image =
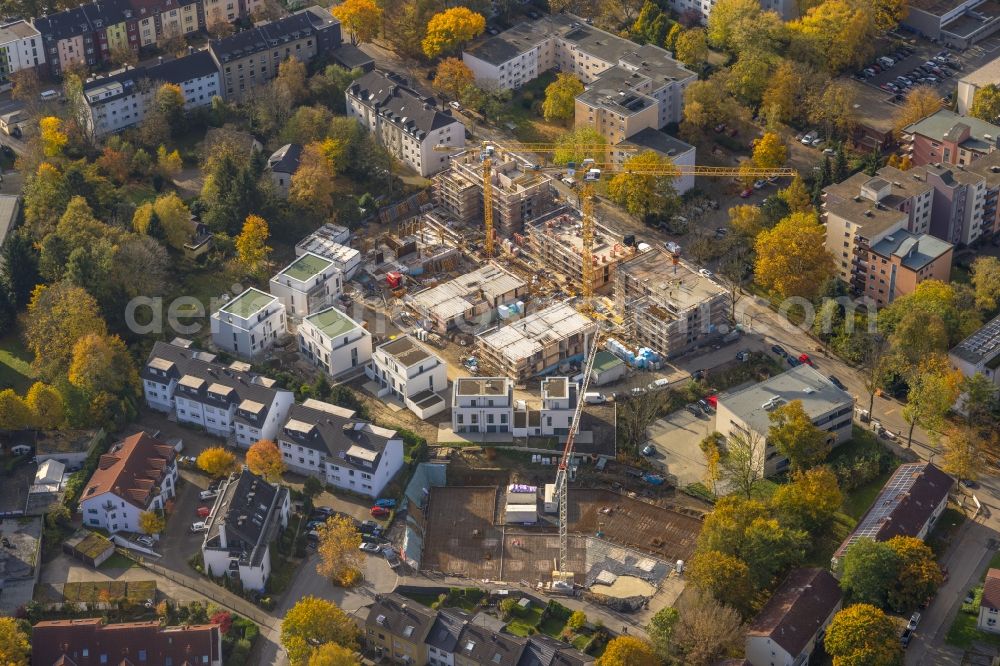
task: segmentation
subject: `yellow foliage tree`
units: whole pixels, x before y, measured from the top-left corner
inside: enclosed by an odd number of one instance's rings
[[[106,335],[106,324],[94,299],[86,290],[64,281],[51,285],[36,285],[23,320],[23,338],[34,356],[33,366],[42,378],[53,381],[64,374],[72,361],[74,347],[78,339],[90,333]]]
[[[27,666],[30,644],[27,636],[20,628],[17,620],[12,617],[0,617],[0,662],[5,666]]]
[[[286,614],[282,623],[280,640],[287,653],[292,666],[306,666],[315,646],[319,646],[332,643],[354,650],[357,646],[357,629],[352,619],[333,602],[312,596],[302,597]]]
[[[312,142],[304,147],[299,166],[292,176],[289,191],[289,201],[321,217],[328,215],[333,205],[333,195],[335,191],[331,161],[324,149],[325,144],[330,143],[331,150],[341,144],[332,139],[328,139],[323,142]]]
[[[256,441],[246,453],[246,464],[251,472],[263,477],[267,480],[273,482],[280,479],[286,468],[279,450],[274,441],[265,439]]]
[[[25,401],[31,413],[32,426],[39,429],[56,429],[62,427],[65,423],[65,404],[62,394],[53,386],[41,382],[37,382],[32,385],[27,394]]]
[[[353,43],[369,43],[378,35],[383,19],[383,10],[372,0],[347,0],[332,8],[331,12],[350,33]]]
[[[165,146],[161,144],[157,151],[157,166],[162,176],[166,178],[173,178],[180,172],[183,166],[182,159],[178,150],[168,151]]]
[[[26,428],[30,426],[32,416],[31,411],[24,399],[20,396],[12,389],[5,389],[0,392],[0,429],[7,430],[18,430]]]
[[[241,232],[235,239],[238,261],[249,273],[255,274],[261,270],[267,260],[271,250],[266,243],[269,237],[269,230],[267,222],[261,217],[254,215],[249,215],[245,221]]]
[[[760,138],[754,140],[753,145],[752,161],[755,166],[759,168],[776,168],[784,165],[787,159],[787,148],[779,135],[774,132],[767,132]]]
[[[433,87],[453,99],[458,99],[467,87],[474,84],[475,80],[472,70],[460,59],[452,57],[442,59],[437,67]]]
[[[935,89],[929,86],[922,85],[913,88],[908,93],[902,106],[894,117],[894,130],[898,133],[902,132],[906,127],[940,110],[942,105],[940,96]]]
[[[713,6],[707,25],[707,37],[712,44],[721,48],[727,48],[730,44],[734,29],[740,22],[758,17],[762,12],[760,3],[753,0],[719,0]]]
[[[625,635],[616,637],[607,644],[605,651],[596,662],[596,666],[659,666],[660,660],[651,644],[637,637]]]
[[[850,65],[861,64],[870,57],[873,51],[874,26],[870,15],[863,3],[857,3],[850,0],[826,0],[820,4],[809,9],[801,19],[789,23],[788,28],[793,44],[800,44],[802,48],[811,54],[811,59],[818,66],[825,65],[830,72],[837,72]]]
[[[646,151],[625,160],[622,173],[616,174],[608,184],[608,196],[619,205],[624,206],[629,213],[641,218],[652,212],[664,212],[676,206],[677,196],[673,184],[673,176],[669,175],[673,164],[669,157],[650,151]],[[630,169],[650,171],[654,174],[630,173],[626,172]],[[657,171],[668,175],[654,175]]]
[[[154,511],[143,511],[139,517],[139,528],[144,534],[153,535],[162,533],[166,528],[166,521],[160,514]]]
[[[275,87],[288,103],[296,105],[306,99],[308,95],[307,71],[304,63],[295,57],[288,57],[279,65],[278,74],[274,82]]]
[[[318,528],[319,538],[317,549],[320,559],[317,565],[317,572],[337,585],[346,586],[355,584],[360,579],[360,572],[363,562],[363,555],[359,548],[362,540],[360,532],[349,518],[342,516],[333,516]]]
[[[197,467],[207,474],[213,477],[220,478],[227,476],[238,468],[238,464],[234,454],[222,447],[211,447],[206,449],[197,457],[196,462]]]
[[[675,46],[675,57],[683,63],[691,67],[699,68],[706,62],[708,55],[708,46],[705,28],[692,28],[681,33],[678,37]]]
[[[826,632],[825,644],[827,652],[832,656],[834,666],[896,666],[902,663],[902,653],[897,630],[892,620],[881,609],[869,604],[854,604],[843,609],[835,615]]]
[[[458,6],[436,14],[428,21],[425,36],[421,43],[422,50],[428,58],[434,58],[444,53],[450,52],[460,45],[478,36],[485,30],[486,22],[483,16],[465,7]]]
[[[833,259],[825,247],[826,231],[818,221],[815,214],[797,212],[783,219],[772,229],[763,231],[758,235],[755,245],[757,256],[755,267],[756,281],[761,285],[776,292],[785,298],[796,296],[808,298],[814,296],[834,273]]]
[[[69,382],[90,396],[105,393],[119,395],[129,389],[135,391],[139,384],[138,374],[132,358],[120,337],[96,334],[88,334],[78,339],[73,348],[72,358],[68,373]]]
[[[801,66],[797,63],[787,59],[780,62],[769,79],[766,87],[762,96],[761,106],[769,112],[774,120],[786,123],[795,118],[803,116],[804,110],[804,101],[808,91],[807,82]]]
[[[43,152],[46,157],[56,157],[61,156],[64,148],[68,142],[68,136],[63,127],[63,121],[57,117],[51,116],[47,116],[40,119],[39,124],[40,136],[43,148]]]
[[[766,220],[760,206],[742,204],[730,208],[728,212],[730,225],[731,229],[736,233],[748,239],[755,239],[759,233],[766,228]]]
[[[315,649],[309,657],[308,662],[308,666],[355,666],[359,660],[353,651],[349,649],[334,643],[327,643]]]
[[[564,121],[573,118],[575,111],[575,100],[577,96],[584,92],[584,86],[580,79],[570,73],[559,73],[555,81],[547,86],[545,92],[545,98],[542,105],[543,117],[548,121],[557,120]]]
[[[796,175],[791,182],[789,186],[778,191],[778,197],[785,202],[791,212],[808,212],[814,210],[811,197],[801,177],[802,176]]]

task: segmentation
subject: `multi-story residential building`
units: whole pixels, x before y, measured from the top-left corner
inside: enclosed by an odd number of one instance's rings
[[[380,657],[393,663],[414,664],[429,664],[426,641],[436,618],[436,612],[420,604],[396,594],[392,593],[377,596],[375,602],[367,608],[363,619],[359,614],[358,621],[366,646]]]
[[[583,277],[581,214],[575,209],[566,205],[527,223],[525,229],[528,235],[530,249],[537,261],[549,270],[562,276],[572,285],[581,285]],[[614,280],[616,267],[634,253],[634,248],[623,244],[615,238],[622,238],[600,222],[594,222],[594,239],[592,245],[593,269],[592,289],[597,291]]]
[[[698,17],[702,23],[706,23],[717,0],[668,0],[667,5],[681,16],[689,15]],[[761,9],[775,12],[785,21],[792,20],[799,17],[799,5],[793,0],[760,0]]]
[[[140,47],[136,18],[132,9],[126,0],[103,0],[98,3],[84,4],[56,13],[34,19],[32,23],[41,36],[44,47],[44,60],[52,76],[59,76],[67,69],[77,67],[91,68],[111,61],[112,47],[136,50]]]
[[[175,339],[172,343],[156,342],[141,373],[147,405],[153,409],[175,415],[178,421],[199,425],[212,435],[229,438],[237,446],[247,448],[260,439],[275,439],[295,399],[292,392],[274,388],[274,380],[250,373],[248,364],[237,362],[228,367],[214,362],[214,355],[191,348],[189,341]]]
[[[617,311],[622,312],[628,322],[634,323],[632,328],[637,344],[651,348],[663,358],[676,357],[694,346],[721,335],[720,326],[729,323],[731,306],[729,292],[710,278],[700,274],[695,267],[659,248],[652,248],[618,265],[614,292]]]
[[[1000,366],[1000,317],[998,315],[949,351],[949,358],[953,366],[960,371],[966,377],[972,377],[978,373],[990,380],[995,385],[1000,386],[1000,374],[998,370]]]
[[[906,127],[901,134],[901,142],[910,156],[913,165],[941,164],[963,166],[971,164],[977,159],[995,151],[1000,137],[1000,127],[974,117],[964,117],[946,109],[942,109]]]
[[[501,238],[524,232],[524,223],[547,212],[553,207],[553,192],[549,178],[537,170],[524,158],[503,149],[495,150],[491,145],[488,149],[492,162],[492,207],[495,233]],[[451,168],[435,177],[435,203],[446,213],[462,224],[481,223],[483,216],[482,194],[483,190],[482,162],[479,150],[457,153],[451,160]]]
[[[100,458],[97,468],[85,486],[80,499],[80,510],[85,526],[104,529],[110,532],[140,532],[140,517],[143,512],[163,510],[167,500],[174,497],[177,476],[176,451],[172,446],[141,432],[117,443]]]
[[[215,345],[240,357],[251,359],[266,353],[286,332],[285,308],[277,297],[254,288],[250,288],[232,299],[211,315],[212,340]]]
[[[376,498],[404,465],[404,449],[402,440],[395,431],[379,427],[356,418],[353,411],[309,398],[302,404],[293,406],[277,440],[278,445],[286,464],[297,472],[317,476],[326,484]]]
[[[451,407],[453,433],[502,433],[511,432],[514,403],[513,398],[513,381],[505,377],[464,377],[454,380]]]
[[[285,144],[273,153],[268,159],[267,168],[276,191],[282,198],[288,198],[292,178],[298,170],[303,148],[300,144]]]
[[[372,356],[372,336],[362,323],[357,322],[335,307],[332,306],[303,318],[296,331],[299,351],[308,361],[332,377],[336,377],[369,363]]]
[[[103,664],[118,664],[126,662],[139,665],[196,664],[203,666],[222,666],[223,662],[221,629],[218,624],[171,626],[161,626],[159,620],[113,624],[108,624],[103,617],[42,621],[32,626],[31,643],[31,662],[40,666],[99,666]]]
[[[567,303],[557,303],[508,325],[502,326],[477,336],[475,353],[481,364],[488,372],[496,376],[507,376],[520,383],[532,377],[553,372],[563,363],[582,359],[590,348],[598,329],[597,324],[577,311]]]
[[[359,250],[349,247],[350,231],[346,228],[330,223],[326,223],[297,243],[295,248],[296,256],[301,256],[308,251],[331,260],[341,272],[345,280],[351,279],[361,265],[361,254]]]
[[[896,168],[887,166],[879,170],[874,178],[862,172],[857,173],[844,181],[824,187],[824,202],[828,205],[852,202],[869,205],[880,210],[898,211],[906,214],[906,223],[902,228],[917,234],[931,232],[933,215],[934,185],[928,182],[922,169],[914,169],[904,172]]]
[[[278,298],[290,320],[296,321],[327,308],[341,293],[343,288],[342,275],[331,260],[312,253],[305,253],[297,258],[280,272],[270,279],[269,292]]]
[[[406,79],[395,73],[373,70],[356,79],[345,91],[347,115],[356,118],[393,156],[407,164],[425,178],[447,168],[451,154],[459,151],[465,146],[465,127],[448,111],[440,111],[433,97],[423,97],[407,86]],[[450,152],[442,147],[453,148]]]
[[[141,47],[152,47],[169,39],[181,37],[206,28],[204,12],[204,3],[200,0],[130,0],[138,26],[139,43]]]
[[[229,477],[220,490],[206,523],[207,528],[202,545],[202,554],[206,572],[213,576],[226,576],[239,579],[244,589],[263,592],[271,572],[270,545],[287,525],[290,511],[290,493],[286,487],[271,484],[246,469]]]
[[[958,245],[966,245],[977,240],[985,233],[992,230],[993,220],[986,216],[987,197],[990,193],[985,177],[973,171],[975,164],[968,168],[931,165],[913,168],[913,178],[923,177],[934,189],[933,212],[930,233],[943,240]]]
[[[912,293],[920,282],[930,279],[948,282],[950,278],[953,249],[952,245],[927,234],[916,235],[901,229],[885,237],[859,254],[860,261],[869,267],[867,274],[859,270],[858,277],[865,279],[864,295],[869,297],[878,308],[892,303],[897,297]]]
[[[340,24],[328,11],[317,6],[313,6],[269,23],[262,23],[249,30],[218,40],[209,41],[209,50],[220,72],[223,97],[228,100],[243,100],[255,86],[268,82],[276,77],[281,62],[293,57],[308,64],[315,56],[334,52],[342,44]]]
[[[852,438],[852,416],[854,408],[854,398],[810,366],[803,364],[744,389],[719,395],[716,417],[716,429],[725,437],[741,433],[757,440],[754,453],[760,458],[765,476],[772,476],[787,469],[789,461],[767,442],[771,422],[770,415],[775,409],[798,400],[813,424],[828,433],[828,442],[834,447]]]
[[[843,596],[837,581],[828,571],[816,568],[791,570],[750,624],[746,636],[745,648],[746,660],[753,666],[795,666],[808,663],[817,645],[821,643],[827,627],[842,606]]]
[[[525,282],[494,262],[490,262],[469,273],[406,297],[406,301],[425,321],[425,327],[430,328],[441,334],[445,334],[457,326],[463,326],[469,329],[478,329],[494,321],[499,308],[516,302],[527,294],[527,286]]]
[[[379,383],[378,397],[389,395],[397,398],[421,418],[427,418],[443,410],[447,404],[438,394],[448,388],[447,369],[443,361],[410,335],[405,335],[379,345],[374,351],[371,363],[366,368],[366,375]]]
[[[636,154],[636,150],[642,151],[651,150],[669,158],[672,163],[680,167],[694,167],[696,163],[696,148],[668,134],[661,129],[648,127],[628,136],[627,140],[610,149],[614,163],[620,168],[626,159]],[[672,184],[678,194],[684,194],[695,186],[695,177],[690,174],[674,177]]]
[[[854,530],[839,547],[832,558],[833,571],[837,575],[839,562],[851,545],[861,538],[868,538],[879,542],[888,540],[896,536],[906,536],[924,540],[947,505],[949,493],[954,483],[954,479],[931,463],[921,462],[901,464],[885,484],[870,508],[858,523]]]
[[[995,237],[1000,231],[1000,207],[997,202],[1000,197],[1000,150],[992,154],[982,157],[966,167],[966,171],[973,173],[980,177],[983,183],[981,220],[979,226],[980,234],[977,238],[970,232],[962,242],[970,244],[991,236]],[[966,227],[971,230],[977,227],[973,222]],[[955,241],[943,236],[943,240]]]
[[[0,25],[0,90],[7,90],[11,85],[10,76],[18,71],[37,68],[45,64],[45,51],[39,31],[29,23],[21,20]]]
[[[567,435],[571,426],[576,408],[581,397],[579,393],[579,385],[566,377],[548,377],[542,380],[540,389],[542,404],[540,414],[540,435],[547,436],[553,435],[560,436]]]
[[[86,103],[81,110],[83,125],[91,135],[97,138],[140,124],[144,120],[160,84],[165,83],[176,84],[183,93],[185,111],[210,106],[213,98],[219,95],[219,76],[213,60],[206,51],[190,55],[149,67],[128,68],[109,76],[90,79],[84,84],[83,93]]]

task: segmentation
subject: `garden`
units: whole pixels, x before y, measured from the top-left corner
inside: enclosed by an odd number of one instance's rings
[[[977,642],[985,643],[996,646],[1000,646],[1000,635],[981,631],[978,627],[978,618],[983,590],[983,584],[986,574],[985,570],[979,583],[969,591],[961,608],[946,635],[945,642],[960,648],[969,649]],[[1000,568],[1000,553],[994,555],[990,561],[988,568]]]

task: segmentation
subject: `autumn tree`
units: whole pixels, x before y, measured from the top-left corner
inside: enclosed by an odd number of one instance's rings
[[[764,169],[773,169],[784,165],[787,159],[787,149],[780,137],[776,132],[767,132],[760,139],[755,139],[753,143],[752,160],[754,166]]]
[[[115,395],[123,394],[127,390],[135,391],[139,385],[139,377],[132,358],[120,337],[92,333],[80,337],[73,346],[72,357],[68,372],[69,382],[90,397],[103,393]]]
[[[834,275],[833,259],[825,247],[826,233],[824,227],[820,225],[815,213],[793,213],[779,222],[774,228],[760,233],[755,242],[757,257],[755,268],[756,279],[759,284],[776,292],[784,298],[795,296],[809,298],[815,295],[828,278]]]
[[[895,555],[897,562],[896,574],[889,588],[887,598],[889,606],[899,612],[909,612],[915,609],[935,592],[943,582],[943,575],[932,550],[919,538],[904,536],[896,536],[885,542]]]
[[[24,190],[24,206],[26,227],[34,239],[40,241],[53,230],[69,201],[71,194],[65,178],[59,168],[49,162],[41,162],[33,176],[29,178]]]
[[[778,191],[777,195],[787,206],[790,212],[810,212],[815,210],[809,193],[801,176],[796,175],[792,180],[787,187]]]
[[[726,89],[740,100],[744,105],[755,106],[760,105],[775,59],[772,54],[767,53],[755,48],[743,50],[737,59],[730,67],[724,80]]]
[[[730,47],[734,29],[742,22],[749,22],[758,18],[762,12],[760,3],[753,0],[720,0],[713,5],[707,24],[707,38],[715,46],[722,48]]]
[[[679,618],[679,614],[676,608],[665,606],[655,613],[646,627],[646,631],[657,654],[662,660],[666,661],[672,655],[674,635]]]
[[[227,476],[238,469],[238,464],[235,455],[226,449],[220,446],[207,448],[199,454],[196,460],[196,464],[198,468],[210,476],[217,478],[221,478]]]
[[[0,617],[0,663],[12,666],[26,666],[29,662],[28,657],[30,649],[30,643],[27,634],[21,630],[18,620],[13,617]]]
[[[673,23],[659,6],[651,0],[646,0],[642,5],[630,32],[632,39],[640,43],[664,44],[666,48],[671,50],[675,47],[676,37],[681,33],[681,25]],[[671,41],[667,41],[668,31],[673,27],[677,27],[677,33]]]
[[[719,124],[736,124],[750,118],[749,111],[732,95],[720,94],[720,90],[728,89],[729,72],[723,71],[713,74],[708,80],[695,81],[688,85],[684,92],[684,123],[681,131],[690,136],[693,131],[701,131]]]
[[[569,131],[561,135],[557,142],[552,160],[555,164],[564,165],[572,162],[579,165],[584,159],[593,159],[597,162],[604,162],[606,157],[607,139],[592,127],[585,125]]]
[[[335,643],[326,643],[313,650],[308,659],[307,666],[353,666],[358,663],[358,658],[352,650]]]
[[[98,306],[93,297],[83,289],[67,282],[60,282],[52,285],[39,285],[35,287],[22,322],[24,341],[34,357],[33,366],[42,378],[52,381],[62,376],[70,366],[77,340],[91,333],[106,335],[106,325],[100,314]]]
[[[997,308],[1000,297],[1000,259],[992,256],[979,256],[971,264],[971,280],[974,290],[976,307],[984,311],[991,311]]]
[[[157,168],[160,174],[165,178],[171,179],[177,176],[183,167],[182,159],[178,150],[168,151],[165,146],[161,144],[157,150]]]
[[[660,662],[651,644],[646,641],[634,636],[623,635],[612,639],[607,645],[603,654],[596,661],[596,666],[659,666]]]
[[[901,107],[894,117],[894,129],[897,134],[902,132],[908,126],[940,110],[942,106],[940,95],[933,87],[921,85],[913,88],[908,92]]]
[[[654,212],[659,216],[668,217],[678,204],[678,197],[673,184],[673,163],[670,158],[652,151],[644,151],[625,160],[621,172],[616,174],[608,184],[608,195],[611,200],[623,207],[631,214],[642,219]]]
[[[31,411],[25,400],[11,388],[0,390],[0,430],[19,430],[27,428],[31,425],[32,415]]]
[[[968,111],[968,115],[992,123],[996,121],[1000,115],[1000,87],[993,83],[990,83],[977,89],[974,94],[974,100]]]
[[[771,502],[774,512],[784,524],[817,533],[829,526],[844,500],[839,487],[836,474],[826,467],[819,467],[800,472],[792,472],[791,482],[782,485],[776,490]]]
[[[40,382],[35,382],[30,388],[25,398],[25,402],[31,414],[31,427],[44,430],[61,428],[66,422],[66,408],[62,393],[54,386]]]
[[[352,43],[370,43],[378,36],[383,20],[383,9],[372,0],[346,0],[331,9],[331,13],[339,20],[346,30],[350,32]]]
[[[886,607],[889,590],[899,571],[899,560],[894,550],[885,542],[878,542],[864,536],[852,543],[848,548],[839,564],[841,568],[841,587],[853,602],[866,603],[881,607]]]
[[[907,447],[912,446],[914,428],[919,425],[926,429],[934,440],[938,439],[945,426],[945,417],[959,396],[962,377],[960,370],[952,370],[946,356],[938,354],[927,357],[912,369],[907,378],[909,390],[902,414],[909,427],[907,438]]]
[[[571,73],[559,73],[555,81],[546,87],[544,100],[542,106],[544,118],[548,121],[558,120],[565,121],[572,119],[575,112],[575,98],[584,92],[584,86],[580,79]]]
[[[807,75],[802,65],[791,60],[783,59],[777,65],[768,80],[761,99],[761,108],[767,113],[769,118],[784,123],[803,116],[805,112],[805,103],[809,90]]]
[[[291,178],[289,189],[289,201],[320,218],[325,218],[332,211],[335,188],[332,163],[323,150],[324,142],[317,141],[308,144],[304,147],[298,168]]]
[[[288,57],[279,65],[278,74],[274,81],[274,87],[281,97],[282,102],[286,101],[293,106],[299,104],[308,97],[307,73],[305,63],[294,57]]]
[[[42,142],[43,152],[46,157],[53,158],[60,157],[69,139],[68,135],[64,129],[63,121],[60,118],[52,116],[47,116],[39,119],[39,124],[40,138]]]
[[[904,663],[896,625],[881,609],[869,604],[854,604],[843,609],[836,614],[826,631],[825,644],[826,651],[833,659],[834,666],[896,666]]]
[[[767,437],[768,444],[774,447],[780,454],[789,459],[792,470],[806,470],[824,461],[831,449],[830,434],[812,423],[811,419],[805,411],[801,400],[794,400],[778,407],[769,414],[770,425]]]
[[[352,618],[331,601],[311,596],[307,596],[300,599],[286,614],[282,622],[280,641],[287,653],[292,666],[306,666],[314,649],[328,643],[333,643],[352,650],[357,649],[357,630]]]
[[[698,549],[688,562],[686,574],[688,579],[699,591],[710,596],[721,603],[726,603],[745,613],[751,613],[755,591],[751,585],[749,565],[734,554],[713,550]]]
[[[764,457],[765,444],[762,437],[753,430],[743,431],[734,429],[730,434],[726,445],[726,449],[721,461],[722,476],[732,490],[736,491],[747,498],[751,498],[754,488],[764,475]]]
[[[154,202],[147,202],[138,207],[133,215],[132,225],[136,232],[156,238],[163,238],[173,248],[179,250],[193,238],[194,232],[190,211],[184,203],[174,192],[159,196]]]
[[[863,63],[873,52],[874,33],[870,15],[864,4],[845,0],[828,0],[808,10],[799,20],[790,22],[788,28],[791,50],[810,60],[814,65],[825,68],[833,74],[846,67]]]
[[[427,24],[425,36],[421,43],[423,53],[429,58],[434,58],[442,54],[451,52],[458,47],[481,34],[485,30],[486,24],[484,16],[462,6],[458,6],[438,13],[431,17]]]
[[[685,594],[678,600],[677,607],[678,619],[673,637],[674,651],[682,663],[688,666],[708,666],[718,663],[719,658],[734,650],[741,648],[744,643],[745,627],[738,612],[732,608],[720,603],[708,595],[702,594]]]
[[[848,138],[858,123],[857,102],[857,96],[854,89],[849,82],[841,80],[834,80],[825,84],[808,99],[806,110],[809,121],[819,126],[827,137]]]
[[[266,244],[270,234],[267,222],[262,218],[256,215],[250,215],[245,220],[241,233],[234,239],[239,263],[249,274],[255,274],[262,269],[272,249]]]
[[[767,222],[760,207],[746,204],[739,204],[729,209],[728,213],[730,229],[735,233],[752,241],[762,231],[767,228]]]
[[[281,453],[274,441],[265,439],[256,441],[249,449],[246,455],[246,464],[251,472],[260,476],[271,482],[279,481],[286,468]]]
[[[708,46],[706,32],[704,28],[692,28],[681,33],[677,38],[674,50],[676,58],[689,67],[699,69],[706,63],[708,56]]]
[[[618,414],[616,422],[618,439],[623,448],[638,455],[639,449],[646,440],[646,431],[656,418],[659,407],[659,401],[652,392],[636,396],[632,396],[616,404]]]
[[[154,511],[143,511],[139,517],[139,528],[144,534],[151,535],[157,535],[163,532],[166,528],[166,521],[160,514]]]
[[[464,90],[475,83],[475,78],[473,72],[460,58],[449,57],[441,60],[438,65],[433,83],[434,88],[452,99],[459,99]]]
[[[317,572],[340,586],[352,586],[360,580],[363,563],[363,555],[359,548],[362,541],[361,535],[351,520],[343,516],[333,516],[318,528],[319,540],[317,551],[321,559],[317,566]]]

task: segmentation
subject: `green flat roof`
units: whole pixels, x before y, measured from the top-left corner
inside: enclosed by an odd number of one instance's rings
[[[593,369],[598,372],[603,372],[623,363],[623,361],[609,351],[599,351],[596,355],[594,360]]]
[[[333,306],[327,309],[312,315],[307,316],[305,319],[315,326],[326,335],[331,338],[335,338],[356,328],[359,325]]]
[[[325,270],[331,266],[333,262],[329,260],[314,254],[307,253],[303,255],[283,270],[280,274],[302,282]]]
[[[250,288],[224,305],[220,311],[235,315],[245,319],[258,312],[277,298],[255,288]]]

